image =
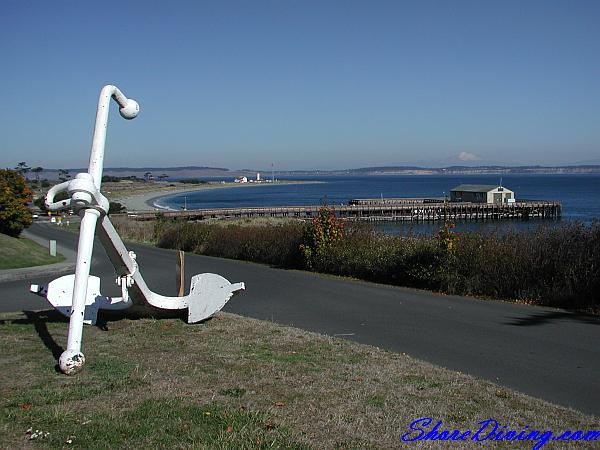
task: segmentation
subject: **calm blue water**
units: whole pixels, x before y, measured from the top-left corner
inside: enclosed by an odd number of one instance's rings
[[[188,209],[232,207],[275,206],[334,204],[345,204],[353,198],[410,197],[443,197],[454,187],[462,183],[475,184],[499,184],[500,175],[484,175],[430,176],[421,176],[320,177],[303,177],[304,180],[321,181],[315,184],[247,186],[233,189],[223,188],[176,195],[160,199],[155,205],[172,209],[179,209],[183,207],[185,195]],[[509,189],[513,190],[517,199],[540,200],[555,200],[563,203],[563,221],[575,220],[590,224],[594,218],[600,218],[600,174],[587,174],[585,175],[502,175],[502,184]],[[486,222],[483,227],[527,227],[541,223],[533,220],[528,223],[511,221],[495,222]],[[393,224],[385,223],[376,225],[387,232],[397,233],[399,229],[415,228],[415,223]],[[418,224],[418,232],[438,231],[440,223]],[[457,225],[457,229],[465,228],[472,229],[482,227],[482,222]]]

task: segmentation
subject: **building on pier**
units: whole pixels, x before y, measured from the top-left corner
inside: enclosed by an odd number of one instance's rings
[[[450,190],[450,200],[453,202],[467,202],[476,203],[499,204],[510,204],[515,202],[515,193],[512,191],[500,185],[486,185],[462,184]]]

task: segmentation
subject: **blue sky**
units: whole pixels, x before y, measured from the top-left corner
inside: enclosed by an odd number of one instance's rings
[[[0,167],[14,167],[19,160],[49,168],[87,167],[97,95],[104,84],[115,84],[142,105],[139,117],[131,122],[122,120],[112,104],[105,162],[106,166],[162,166],[195,165],[244,168],[321,169],[390,165],[508,164],[572,164],[600,161],[600,1],[550,1],[323,1],[160,1],[100,2],[4,0],[0,6],[0,49],[4,62],[0,71]]]

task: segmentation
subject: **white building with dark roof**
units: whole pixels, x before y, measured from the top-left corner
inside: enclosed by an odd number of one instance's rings
[[[462,184],[450,190],[450,199],[454,202],[470,202],[477,203],[500,204],[507,204],[515,202],[515,196],[514,192],[500,185],[486,185]]]

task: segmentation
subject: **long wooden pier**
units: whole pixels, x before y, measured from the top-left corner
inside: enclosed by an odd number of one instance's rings
[[[557,219],[561,217],[562,208],[561,203],[553,201],[520,201],[510,204],[494,204],[459,202],[431,201],[435,199],[411,199],[411,202],[368,202],[356,204],[340,205],[329,205],[328,208],[334,212],[336,216],[342,219],[357,220],[420,221],[453,220],[485,220],[545,218]],[[199,220],[233,218],[277,217],[286,218],[310,219],[317,216],[322,206],[287,206],[283,207],[261,207],[205,209],[174,211],[165,210],[150,212],[130,212],[126,215],[135,220],[153,220],[159,215],[166,218],[179,218],[190,220]]]

